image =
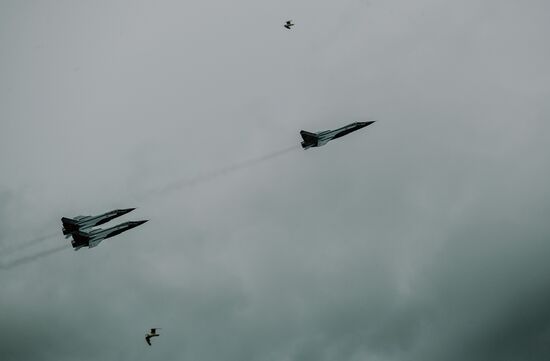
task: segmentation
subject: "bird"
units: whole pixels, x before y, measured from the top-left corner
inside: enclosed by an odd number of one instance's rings
[[[151,339],[153,337],[158,337],[159,335],[156,331],[157,329],[161,329],[159,328],[151,328],[149,332],[149,333],[146,334],[145,339],[148,345],[151,346],[150,338]]]
[[[294,23],[293,25],[292,20],[288,20],[285,24],[284,27],[288,29],[291,29],[292,26],[294,26]]]

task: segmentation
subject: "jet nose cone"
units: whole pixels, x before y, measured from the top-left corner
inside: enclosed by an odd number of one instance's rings
[[[367,121],[365,122],[358,122],[359,128],[361,128],[365,127],[374,123],[376,121]]]
[[[131,221],[127,223],[128,228],[133,228],[141,225],[147,222],[149,220],[142,220],[138,221]]]

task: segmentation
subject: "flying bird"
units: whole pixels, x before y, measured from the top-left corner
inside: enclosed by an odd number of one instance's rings
[[[294,24],[292,22],[292,20],[288,20],[285,24],[284,27],[288,29],[292,29],[290,28],[296,24]]]
[[[148,345],[151,346],[150,338],[151,339],[153,337],[158,337],[159,335],[156,331],[157,329],[161,329],[159,328],[151,328],[149,332],[149,333],[146,334],[145,339]]]

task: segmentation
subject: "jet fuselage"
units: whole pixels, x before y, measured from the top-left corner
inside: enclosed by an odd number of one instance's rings
[[[135,227],[136,227],[148,221],[146,220],[140,221],[133,221],[125,222],[115,226],[105,229],[94,229],[87,231],[81,230],[72,234],[73,239],[71,243],[74,249],[77,250],[83,247],[93,248],[98,245],[101,241],[105,239],[110,238]]]
[[[307,149],[311,147],[318,147],[324,145],[330,141],[339,138],[369,125],[376,121],[368,121],[366,122],[356,122],[342,127],[335,130],[328,130],[315,133],[309,132],[303,130],[299,133],[302,136],[303,140],[301,144],[303,149]]]
[[[134,208],[129,208],[127,209],[118,209],[110,211],[100,215],[94,216],[79,216],[72,218],[63,217],[61,220],[63,225],[63,234],[68,238],[72,234],[77,232],[81,230],[85,230],[108,222],[115,218],[119,217],[136,209]]]

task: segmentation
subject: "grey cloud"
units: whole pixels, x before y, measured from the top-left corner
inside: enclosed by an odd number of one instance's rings
[[[130,218],[151,220],[140,229],[125,233],[91,250],[58,252],[0,272],[0,318],[4,326],[0,338],[0,358],[7,360],[165,359],[238,360],[541,360],[548,359],[548,182],[548,89],[547,2],[539,1],[440,2],[436,1],[246,2],[154,3],[129,1],[55,4],[4,2],[0,7],[0,43],[4,56],[0,60],[0,247],[15,247],[59,229],[60,216],[96,213],[119,207],[139,207]],[[363,119],[378,119],[374,126],[319,149],[300,151],[299,129],[320,130]],[[68,243],[61,235],[24,249],[26,256]],[[208,180],[146,197],[143,192],[203,176]],[[151,348],[142,339],[148,327],[162,327],[162,335]],[[266,161],[248,163],[295,144],[298,150]],[[281,26],[289,17],[297,24],[291,33]]]

